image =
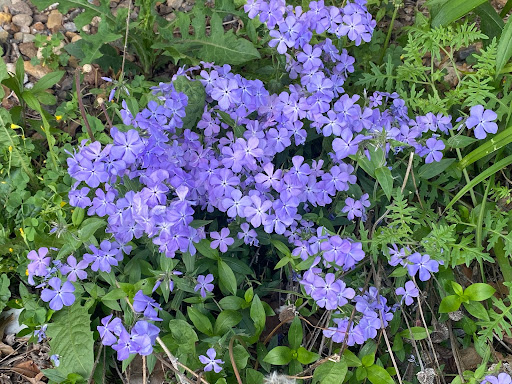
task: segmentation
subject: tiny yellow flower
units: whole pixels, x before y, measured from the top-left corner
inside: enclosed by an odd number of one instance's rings
[[[12,253],[13,252],[13,248],[9,248],[9,252]]]
[[[19,230],[22,236],[24,236],[24,232],[23,228],[19,228]]]
[[[29,274],[29,270],[27,268],[26,270],[26,276],[30,275]]]
[[[22,127],[16,124],[11,124],[11,129],[15,129],[20,128]]]
[[[12,152],[13,148],[14,147],[10,146],[8,148],[9,152]]]
[[[56,120],[56,121],[60,121],[62,118],[62,116],[61,115],[57,115],[55,116]]]
[[[64,207],[66,204],[65,200],[64,202],[63,200],[60,204],[61,207]]]

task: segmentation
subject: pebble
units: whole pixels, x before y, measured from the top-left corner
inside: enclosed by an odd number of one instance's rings
[[[34,43],[32,42],[24,42],[20,44],[19,45],[20,52],[24,55],[29,57],[30,58],[35,57],[37,54],[37,48],[36,48]]]
[[[12,23],[20,27],[25,26],[29,27],[32,23],[33,19],[30,15],[26,14],[18,14],[12,17]]]
[[[67,22],[63,24],[65,31],[70,32],[76,32],[77,30],[77,28],[74,22]]]
[[[32,16],[33,12],[30,6],[25,2],[18,2],[20,3],[13,4],[10,8],[10,10],[11,14],[15,15],[22,14],[26,14]]]
[[[2,12],[0,12],[0,25],[4,26],[2,25],[9,23],[10,23],[12,19],[12,15],[8,13]]]
[[[167,0],[167,6],[172,8],[176,10],[180,8],[183,2],[182,0]]]
[[[0,42],[6,42],[9,36],[9,33],[7,31],[0,27]]]
[[[42,32],[45,28],[43,23],[41,22],[37,22],[32,25],[33,30],[35,30],[37,32]]]
[[[20,28],[20,32],[25,33],[30,33],[30,27],[26,26],[21,26]]]
[[[25,43],[33,42],[35,40],[35,36],[29,33],[24,33],[23,36],[22,42]]]
[[[13,36],[13,40],[16,41],[21,42],[23,39],[23,33],[21,32],[15,32]]]
[[[81,39],[81,36],[79,35],[77,35],[75,36],[71,39],[72,44],[73,43]]]
[[[48,20],[48,15],[44,14],[45,13],[42,13],[34,15],[34,21],[37,22],[46,23]]]
[[[44,67],[40,65],[38,65],[34,66],[30,61],[24,61],[24,68],[26,72],[30,75],[34,77],[38,80],[42,78],[45,75],[51,72],[52,71],[48,67]]]
[[[62,26],[63,15],[57,10],[53,10],[48,17],[47,25],[48,29],[52,30],[54,32],[59,30]]]

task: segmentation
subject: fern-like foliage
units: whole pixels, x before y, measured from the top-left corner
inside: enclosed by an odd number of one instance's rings
[[[504,300],[498,299],[494,296],[491,298],[493,303],[492,307],[488,312],[490,318],[476,323],[483,329],[478,333],[482,336],[486,338],[490,341],[494,339],[494,333],[500,340],[505,335],[512,337],[512,296],[508,295]]]

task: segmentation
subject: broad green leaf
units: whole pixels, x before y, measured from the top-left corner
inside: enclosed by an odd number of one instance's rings
[[[181,30],[181,37],[175,37],[173,30],[173,26],[166,28],[160,28],[159,31],[165,42],[153,45],[153,48],[159,48],[166,49],[169,47],[187,56],[203,60],[207,62],[214,62],[218,65],[230,64],[231,65],[240,65],[260,58],[260,54],[253,44],[248,40],[238,37],[230,30],[226,32],[223,26],[221,17],[214,11],[210,19],[210,34],[206,35],[205,15],[203,10],[199,7],[195,7],[192,12],[193,19],[191,23],[186,17],[181,17],[183,24]],[[188,23],[192,25],[194,31],[194,35],[190,35]]]
[[[369,380],[372,384],[395,384],[395,382],[391,376],[385,369],[378,365],[373,365],[371,366],[366,368],[367,372],[367,376]]]
[[[450,295],[443,298],[440,304],[439,311],[441,313],[446,313],[453,312],[458,310],[462,302],[461,298],[457,295]]]
[[[237,287],[236,278],[232,270],[227,263],[222,260],[219,260],[218,263],[219,278],[222,285],[231,293],[236,295]]]
[[[376,169],[375,170],[375,175],[378,182],[382,188],[388,200],[390,200],[393,187],[393,178],[391,172],[388,167],[383,166],[385,167],[380,167]]]
[[[477,148],[468,154],[459,162],[458,167],[462,169],[488,155],[494,152],[508,144],[512,142],[512,126],[506,129],[485,142],[480,144]]]
[[[85,378],[89,378],[94,364],[94,356],[93,345],[94,347],[93,333],[90,328],[91,319],[87,309],[79,304],[79,302],[75,302],[71,307],[65,307],[53,315],[52,320],[47,329],[47,335],[49,339],[51,354],[58,354],[60,357],[60,367],[53,369],[66,376],[71,373],[77,373]]]
[[[449,209],[452,206],[463,196],[472,188],[490,176],[511,164],[512,164],[512,154],[494,164],[490,167],[486,169],[475,177],[470,183],[465,185],[450,202],[446,207],[445,210]]]
[[[123,299],[129,295],[122,289],[120,288],[116,288],[104,295],[101,300],[104,301],[111,301],[116,300]]]
[[[10,281],[7,275],[3,273],[0,277],[0,312],[5,308],[6,304],[9,299],[11,295],[11,293],[9,289]]]
[[[107,224],[105,220],[98,218],[88,218],[82,222],[82,224],[78,232],[78,236],[83,243],[87,242],[94,234],[98,230],[103,227]]]
[[[361,360],[351,351],[347,349],[343,352],[343,357],[342,361],[344,361],[348,367],[357,367],[362,366]]]
[[[361,358],[361,362],[364,367],[368,367],[374,364],[375,360],[375,354],[372,353],[364,356]]]
[[[303,337],[303,331],[301,321],[297,315],[292,322],[292,323],[288,332],[288,342],[291,349],[296,350],[301,346]]]
[[[388,276],[391,277],[400,277],[405,276],[408,272],[406,268],[402,267],[398,267]]]
[[[270,351],[265,357],[263,361],[275,365],[284,365],[289,364],[292,359],[292,351],[289,347],[285,346],[277,346]]]
[[[492,41],[493,38],[501,36],[504,25],[503,19],[496,11],[489,1],[488,1],[483,4],[477,7],[474,12],[480,17],[480,27],[482,32],[490,39],[486,41]]]
[[[6,65],[3,59],[0,58],[0,83],[5,79],[9,77],[9,76]],[[4,99],[3,98],[5,94],[3,87],[0,86],[0,99]],[[2,47],[0,47],[0,57],[3,57],[4,53]]]
[[[427,164],[422,165],[419,169],[418,174],[420,178],[427,180],[438,175],[447,169],[456,159],[454,158],[446,158],[448,159],[443,159],[439,162],[435,162]]]
[[[245,383],[248,384],[263,384],[265,379],[265,377],[262,373],[251,368],[247,368],[245,371],[245,379],[246,377]]]
[[[512,0],[508,0],[503,8],[500,13],[500,15],[503,19],[505,17],[512,8]]]
[[[183,127],[193,127],[201,118],[204,111],[206,93],[203,85],[197,80],[189,80],[184,76],[179,76],[172,82],[177,92],[181,92],[188,96],[188,101],[185,110],[185,116],[183,119]],[[204,221],[208,223],[209,221]]]
[[[233,310],[225,310],[220,312],[215,322],[214,329],[214,334],[221,336],[225,333],[230,329],[239,324],[242,319],[242,315],[240,312]]]
[[[504,28],[498,44],[497,50],[496,67],[496,73],[499,74],[502,69],[512,56],[512,18],[509,18]]]
[[[258,295],[254,295],[251,305],[250,312],[250,316],[254,323],[257,332],[255,332],[259,335],[263,329],[265,325],[266,319],[265,310],[261,301]]]
[[[488,284],[482,283],[474,283],[465,289],[464,294],[469,300],[474,301],[481,301],[486,300],[492,296],[497,291],[493,287]]]
[[[291,252],[289,248],[282,242],[278,240],[274,239],[271,239],[271,244],[275,247],[276,247],[279,252],[284,256],[287,257],[291,257]]]
[[[174,319],[169,321],[169,327],[171,334],[166,340],[165,344],[170,347],[171,351],[176,350],[181,354],[191,354],[195,352],[195,344],[198,340],[197,335],[192,326],[187,322],[183,320],[178,319]]]
[[[343,382],[348,370],[347,365],[344,360],[338,362],[328,361],[322,364],[316,368],[313,375],[312,384],[338,384]]]
[[[297,351],[297,360],[302,364],[307,365],[312,363],[319,359],[319,354],[309,351],[303,347],[299,347]]]
[[[476,301],[474,301],[467,303],[463,303],[464,307],[470,314],[476,318],[481,320],[488,321],[490,320],[488,312],[485,308],[480,302]]]
[[[63,71],[56,71],[47,74],[40,79],[33,87],[30,91],[34,94],[41,92],[43,92],[51,88],[60,81],[65,72]]]
[[[464,291],[461,285],[453,281],[451,281],[451,285],[456,295],[461,296],[464,294]]]
[[[202,239],[201,241],[195,244],[195,247],[200,254],[208,258],[215,260],[219,260],[219,253],[217,249],[212,249],[210,245],[212,243],[207,239]]]
[[[472,137],[461,135],[459,135],[461,134],[450,137],[446,142],[448,147],[455,148],[464,148],[468,146],[477,141],[477,139]]]
[[[247,362],[250,356],[250,355],[245,348],[241,345],[236,345],[233,349],[233,354],[236,366],[240,370],[244,369],[247,365]]]
[[[72,214],[72,222],[75,227],[77,227],[82,223],[85,216],[85,209],[80,207],[75,207]]]
[[[475,8],[486,2],[488,0],[448,0],[441,8],[432,21],[431,25],[434,28],[447,25],[471,12]]]
[[[242,308],[242,306],[246,304],[245,300],[239,297],[235,296],[226,296],[219,301],[219,303],[222,309],[227,310],[238,310]]]
[[[213,328],[211,323],[208,317],[202,313],[198,309],[189,306],[187,309],[187,313],[195,327],[201,332],[209,336],[213,336]]]
[[[427,338],[428,336],[426,331],[425,328],[421,327],[411,327],[410,330],[406,329],[401,332],[400,331],[400,336],[407,339],[422,340]]]

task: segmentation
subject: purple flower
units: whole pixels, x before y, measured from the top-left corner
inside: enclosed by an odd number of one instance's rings
[[[119,336],[124,328],[120,319],[116,317],[112,320],[113,314],[108,316],[101,319],[101,325],[97,327],[103,345],[110,346],[117,342],[117,338],[116,335]]]
[[[271,201],[261,197],[257,195],[253,195],[251,197],[252,205],[245,207],[244,213],[246,217],[255,228],[259,227],[265,219],[267,215],[268,210],[273,206]]]
[[[222,228],[220,233],[218,232],[213,232],[210,234],[211,238],[216,240],[213,240],[210,245],[212,249],[220,248],[219,249],[220,251],[224,253],[228,251],[228,246],[232,245],[234,243],[234,239],[229,237],[230,232],[228,228]]]
[[[405,283],[405,287],[400,287],[396,289],[395,293],[398,295],[403,296],[401,301],[404,301],[407,306],[411,305],[414,301],[413,298],[415,298],[419,296],[419,291],[413,281],[408,281]]]
[[[409,256],[407,259],[409,263],[407,266],[408,272],[411,277],[414,277],[419,270],[419,278],[421,281],[425,281],[430,280],[431,274],[439,271],[439,262],[435,260],[430,259],[430,255],[426,254],[422,256],[420,253],[416,252]]]
[[[28,265],[29,280],[33,276],[46,276],[48,273],[48,269],[50,264],[51,258],[46,256],[48,253],[48,248],[44,247],[40,247],[37,251],[33,250],[28,253],[27,258],[32,261]]]
[[[443,155],[441,151],[445,149],[445,145],[442,140],[438,140],[433,137],[426,140],[426,147],[423,148],[420,154],[422,156],[426,155],[425,163],[439,162],[442,158]]]
[[[479,384],[488,384],[486,383],[495,384],[511,384],[512,380],[511,376],[508,374],[504,372],[503,372],[496,376],[498,377],[489,375],[485,376],[485,379]]]
[[[215,359],[216,355],[216,352],[214,348],[210,348],[206,351],[207,356],[201,355],[199,356],[199,360],[200,360],[202,364],[206,364],[203,371],[207,372],[213,370],[214,370],[215,373],[219,373],[222,369],[222,367],[218,364],[225,364],[223,363],[225,362],[220,359]]]
[[[56,354],[54,354],[50,356],[50,360],[51,360],[55,367],[59,367],[60,363],[60,359],[59,361],[60,355]]]
[[[213,274],[209,274],[205,276],[200,274],[197,278],[197,281],[199,283],[195,286],[194,291],[196,291],[200,290],[200,293],[203,298],[207,297],[206,296],[206,292],[212,292],[214,288],[214,285],[210,283],[212,283],[214,279]]]
[[[347,217],[349,220],[353,220],[355,216],[356,217],[362,217],[363,215],[364,208],[361,202],[350,197],[349,197],[345,199],[345,205],[342,210],[343,213],[347,213]]]
[[[133,129],[130,130],[125,133],[121,132],[114,126],[111,131],[111,134],[114,140],[114,144],[110,151],[110,156],[115,159],[120,159],[129,164],[134,163],[137,157],[142,151],[144,149],[144,145],[139,136],[138,132]]]
[[[142,290],[139,290],[135,295],[133,299],[133,307],[136,312],[143,313],[146,318],[153,321],[163,321],[158,316],[156,309],[162,310],[161,309],[160,305],[152,298],[143,294]]]
[[[43,324],[40,328],[40,329],[34,331],[34,336],[36,336],[38,337],[38,341],[40,344],[42,340],[46,339],[46,332],[48,325],[49,324]]]
[[[49,305],[52,310],[56,311],[60,310],[64,306],[71,306],[75,300],[75,297],[73,293],[75,291],[75,287],[71,283],[67,281],[62,284],[61,280],[57,277],[54,277],[49,280],[48,285],[54,289],[46,288],[41,292],[41,299],[45,302],[49,302]]]
[[[65,264],[59,269],[64,276],[68,274],[67,279],[69,281],[74,282],[78,279],[83,280],[87,277],[87,273],[83,270],[88,267],[87,261],[83,260],[77,263],[76,259],[73,255],[69,255],[67,259],[67,264]]]
[[[493,122],[497,118],[497,114],[491,110],[484,110],[484,107],[481,105],[475,105],[470,110],[470,115],[466,121],[466,125],[469,129],[475,127],[474,130],[475,137],[478,139],[484,139],[487,135],[487,133],[491,133],[495,134],[498,128],[497,124]]]

